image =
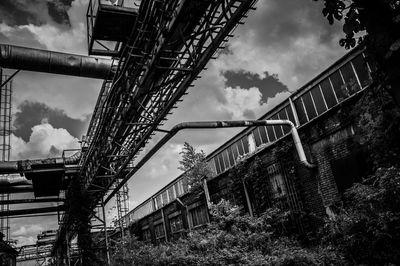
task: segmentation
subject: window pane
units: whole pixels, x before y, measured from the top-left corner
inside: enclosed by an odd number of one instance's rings
[[[269,139],[270,143],[271,142],[275,141],[276,137],[272,126],[266,126],[267,131]]]
[[[175,195],[174,190],[173,192],[173,187],[171,186],[168,190],[169,197],[170,201],[174,200],[176,198]]]
[[[224,150],[222,153],[222,154],[225,164],[226,169],[230,167],[229,159],[228,157],[227,150]]]
[[[232,148],[230,147],[228,147],[227,150],[228,155],[230,164],[232,167],[235,163],[234,157],[233,155]]]
[[[302,96],[303,101],[305,108],[307,112],[308,118],[310,120],[316,117],[317,115],[314,105],[311,98],[311,94],[312,93],[308,92]]]
[[[221,169],[217,156],[213,158],[215,165],[217,173],[218,174],[220,174],[222,172]]]
[[[308,122],[304,109],[301,98],[299,98],[295,100],[294,103],[298,117],[300,124],[304,124],[304,123]]]
[[[219,153],[218,158],[221,170],[221,172],[225,171],[225,167],[221,153],[220,155]]]
[[[344,85],[344,83],[340,74],[339,71],[337,71],[331,75],[330,78],[334,90],[336,94],[337,98],[339,102],[343,101],[344,99],[348,97],[347,91]],[[321,88],[325,97],[328,107],[329,108],[333,107],[337,103],[335,99],[330,99],[330,95],[327,92],[331,91],[329,90],[331,89],[325,88],[328,87],[327,83],[325,87],[325,84],[321,83]]]
[[[293,113],[292,108],[290,106],[289,104],[289,106],[285,108],[289,119],[292,123],[296,124],[296,123]]]
[[[360,90],[360,87],[358,83],[352,67],[349,62],[340,69],[341,72],[347,88],[349,95],[351,95]]]
[[[278,115],[279,119],[286,120],[289,118],[287,117],[285,109],[284,109],[282,110],[278,113]],[[284,134],[286,134],[290,131],[290,127],[285,125],[286,126],[282,126],[282,127]]]
[[[327,109],[319,86],[317,84],[311,91],[311,93],[313,97],[316,109],[317,109],[318,114],[320,114],[326,111]]]
[[[163,203],[164,205],[168,203],[169,202],[168,199],[167,195],[167,191],[164,191],[162,194]]]
[[[233,152],[233,155],[235,162],[236,160],[237,159],[239,155],[237,147],[237,143],[236,143],[232,145],[231,148]]]
[[[335,84],[337,83],[339,84],[341,80],[341,78],[339,72],[336,72],[324,80],[319,84],[320,86],[328,108],[329,109],[336,105],[337,101],[331,84],[331,81],[335,89],[336,94],[337,96],[337,92]],[[337,85],[339,86],[339,91],[341,85]]]
[[[246,136],[242,138],[242,141],[245,153],[249,153],[249,143],[247,137],[248,136]]]
[[[283,132],[281,126],[273,126],[277,139],[278,139],[283,136]],[[277,120],[279,119],[277,114],[272,117],[270,118],[273,120]]]
[[[362,54],[360,54],[354,59],[352,61],[354,68],[355,69],[358,76],[360,82],[363,88],[371,83],[371,78],[365,61]]]
[[[237,140],[237,144],[236,142],[239,152],[239,154],[242,155],[245,153],[243,148],[242,141],[243,140],[239,140],[238,142]]]
[[[254,136],[255,143],[257,147],[261,145],[262,143],[261,137],[259,132],[258,128],[256,128],[251,132],[253,132],[253,136]]]
[[[262,142],[263,143],[268,143],[267,133],[266,132],[266,128],[264,126],[260,126],[259,128],[258,126],[258,130],[259,130]]]

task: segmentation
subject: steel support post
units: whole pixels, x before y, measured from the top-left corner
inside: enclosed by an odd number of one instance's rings
[[[107,265],[110,265],[110,261],[109,246],[108,237],[107,226],[106,219],[105,208],[104,199],[102,198],[101,202],[101,206],[103,218],[104,230],[105,241],[106,257],[107,261]]]

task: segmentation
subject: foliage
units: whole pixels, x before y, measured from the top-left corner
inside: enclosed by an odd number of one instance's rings
[[[322,233],[322,237],[325,243],[336,246],[346,257],[349,260],[356,264],[381,265],[400,264],[400,170],[393,167],[391,168],[381,168],[377,170],[375,174],[360,184],[356,184],[345,193],[343,205],[339,209],[339,213],[334,219],[328,220]]]
[[[353,113],[356,117],[356,121],[358,121],[358,126],[363,133],[360,140],[361,144],[367,146],[372,151],[370,154],[374,168],[394,166],[400,166],[400,110],[395,103],[390,95],[384,90],[377,88],[372,88],[367,90],[362,98],[353,109]]]
[[[179,161],[180,165],[178,169],[184,171],[184,176],[187,180],[190,188],[193,189],[200,187],[202,184],[202,180],[205,178],[213,175],[213,172],[206,162],[206,157],[205,153],[201,150],[200,152],[196,152],[195,148],[185,141],[183,149],[180,153],[182,157],[182,161]]]
[[[276,209],[269,210],[263,215],[257,218],[250,217],[246,215],[241,216],[238,206],[232,206],[228,201],[222,201],[218,204],[213,205],[211,212],[214,218],[212,222],[206,227],[189,233],[187,237],[174,242],[167,243],[156,246],[140,242],[133,238],[116,246],[113,252],[113,265],[119,265],[123,263],[127,265],[322,265],[334,265],[343,264],[342,258],[329,248],[306,249],[301,247],[297,241],[281,235],[279,225],[283,223],[286,215],[281,215],[280,211]]]
[[[400,104],[400,78],[398,74],[400,69],[400,1],[396,0],[323,0],[325,5],[322,11],[323,15],[327,18],[331,25],[336,20],[340,21],[344,19],[343,30],[345,37],[340,40],[340,45],[348,49],[353,47],[358,43],[365,45],[369,60],[373,62],[377,69],[374,74],[374,79],[377,84],[384,84],[383,88],[387,89],[396,98],[397,104]]]

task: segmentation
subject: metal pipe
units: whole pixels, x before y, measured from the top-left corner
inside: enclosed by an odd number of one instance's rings
[[[191,122],[185,122],[175,125],[170,131],[166,131],[166,134],[127,174],[114,189],[108,196],[105,201],[106,205],[117,192],[130,178],[134,174],[167,142],[176,134],[181,130],[190,128],[193,129],[220,128],[245,127],[257,126],[280,125],[286,125],[291,127],[291,133],[294,143],[297,152],[300,160],[301,164],[308,168],[315,168],[316,166],[308,162],[296,127],[290,120],[242,120],[238,121],[213,121]]]
[[[6,194],[7,193],[29,193],[34,192],[33,186],[31,185],[24,185],[22,186],[10,186],[4,187],[0,186],[0,193]]]
[[[37,198],[35,199],[24,199],[6,200],[0,200],[0,205],[1,205],[8,204],[6,205],[18,204],[37,203],[46,203],[61,202],[65,200],[61,198]]]
[[[61,206],[46,207],[42,208],[28,209],[12,210],[6,211],[0,211],[0,217],[9,216],[14,216],[31,214],[46,213],[56,212],[65,210],[65,206],[63,205],[59,205]]]
[[[25,70],[30,71],[58,74],[84,77],[100,79],[104,79],[108,78],[112,67],[112,60],[100,58],[64,53],[44,50],[17,46],[2,44],[0,44],[0,67]]]
[[[74,157],[61,158],[63,157],[31,160],[8,161],[4,162],[0,162],[0,174],[11,174],[15,173],[34,172],[44,172],[48,171],[61,170],[60,168],[68,165],[78,165],[80,158],[79,156],[72,156]],[[49,168],[50,165],[54,165],[53,169]],[[35,166],[33,170],[32,166]],[[39,166],[43,165],[43,167]]]

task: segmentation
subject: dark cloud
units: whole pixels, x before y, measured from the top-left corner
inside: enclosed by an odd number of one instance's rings
[[[16,136],[21,137],[24,141],[28,141],[30,136],[32,132],[32,127],[36,125],[40,124],[44,121],[48,122],[55,128],[63,128],[67,130],[73,137],[80,138],[84,134],[87,127],[89,121],[89,117],[84,121],[77,119],[70,118],[63,110],[50,108],[50,107],[42,103],[25,101],[18,106],[18,111],[15,115],[14,120],[14,131],[13,131]]]
[[[73,0],[55,0],[51,1],[45,0],[0,0],[0,23],[4,23],[10,26],[16,26],[32,24],[38,26],[54,21],[56,23],[62,25],[70,26],[70,20],[67,12],[70,7]]]
[[[280,81],[276,75],[271,75],[267,72],[265,72],[265,78],[260,79],[259,75],[246,72],[242,71],[236,72],[232,71],[228,71],[224,73],[226,80],[226,85],[233,88],[237,87],[237,86],[241,88],[248,89],[252,87],[257,87],[262,94],[262,102],[267,102],[268,98],[272,97],[279,92],[286,91],[289,89]]]

